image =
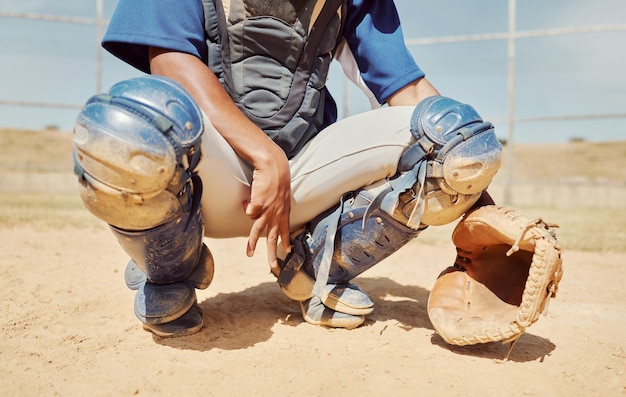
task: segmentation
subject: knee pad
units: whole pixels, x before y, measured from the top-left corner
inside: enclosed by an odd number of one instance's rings
[[[495,134],[492,124],[483,121],[475,109],[470,106],[446,97],[434,96],[424,100],[415,108],[411,120],[411,132],[416,142],[406,150],[400,160],[398,170],[402,174],[394,180],[389,181],[392,193],[390,198],[385,198],[383,208],[401,222],[415,228],[420,224],[431,225],[440,225],[450,223],[459,217],[473,205],[487,188],[500,167],[502,148]]]
[[[203,128],[203,118],[200,110],[189,94],[177,83],[167,78],[156,76],[143,76],[118,83],[111,88],[108,93],[96,95],[89,99],[79,114],[75,125],[73,137],[73,153],[75,168],[80,184],[80,194],[86,207],[95,215],[111,225],[126,230],[146,230],[165,223],[181,214],[191,195],[189,191],[192,173],[200,158],[200,141]]]

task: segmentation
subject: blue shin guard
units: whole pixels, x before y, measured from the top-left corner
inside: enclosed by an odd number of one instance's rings
[[[175,81],[160,76],[142,76],[115,84],[106,94],[98,94],[89,99],[78,116],[74,131],[74,156],[75,172],[80,183],[79,190],[85,206],[96,216],[108,223],[122,247],[131,258],[124,275],[128,287],[137,291],[134,307],[135,314],[144,324],[144,328],[162,336],[180,336],[197,332],[202,326],[201,312],[196,303],[195,289],[207,288],[213,276],[213,260],[209,251],[203,243],[204,225],[201,208],[202,183],[195,170],[201,158],[200,144],[203,131],[203,115],[191,96]]]
[[[169,323],[186,314],[196,302],[195,288],[203,289],[209,286],[213,276],[213,259],[208,249],[202,242],[202,215],[199,209],[191,213],[184,214],[179,218],[153,229],[142,231],[126,231],[112,227],[114,234],[123,248],[132,257],[125,272],[125,280],[129,288],[137,290],[134,308],[137,318],[145,324],[154,325]]]
[[[300,283],[302,291],[297,291],[293,296],[298,296],[302,303],[303,316],[307,322],[334,327],[352,328],[364,322],[362,316],[373,312],[373,303],[368,295],[350,281],[386,258],[418,235],[420,231],[405,226],[377,207],[369,214],[368,209],[373,197],[369,192],[363,190],[345,196],[338,208],[320,215],[312,221],[306,231],[298,235],[294,241],[294,248],[281,264],[282,268],[278,281],[285,292],[293,282],[303,278],[303,273],[308,275],[309,281]]]

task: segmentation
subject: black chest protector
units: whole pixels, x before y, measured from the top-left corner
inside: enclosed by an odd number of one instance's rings
[[[283,148],[289,158],[293,157],[307,141],[317,134],[324,126],[324,107],[328,94],[325,85],[333,53],[341,37],[342,23],[347,0],[203,0],[206,38],[208,49],[206,63],[217,76],[239,108],[276,143]]]

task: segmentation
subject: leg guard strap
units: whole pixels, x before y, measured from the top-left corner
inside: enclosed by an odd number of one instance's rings
[[[321,296],[325,285],[329,283],[338,284],[347,282],[386,258],[418,235],[421,231],[412,229],[399,223],[388,214],[378,209],[374,210],[370,217],[365,217],[367,207],[358,205],[361,197],[354,199],[343,200],[339,208],[333,213],[319,222],[307,242],[312,251],[311,260],[305,261],[304,269],[308,274],[316,276],[316,283],[311,294],[315,296]]]
[[[308,229],[294,239],[294,248],[282,263],[282,270],[277,279],[283,288],[289,290],[291,282],[296,282],[302,287],[307,288],[306,278],[302,276],[302,271],[316,281],[309,283],[310,291],[297,291],[293,294],[303,300],[311,296],[318,296],[329,308],[333,305],[332,301],[345,302],[350,306],[349,298],[343,294],[359,295],[357,290],[353,288],[344,289],[340,288],[334,293],[335,286],[348,284],[354,278],[389,256],[418,235],[420,231],[408,227],[395,220],[388,214],[378,208],[368,213],[371,196],[366,190],[346,195],[338,208],[331,212],[326,212],[314,220]]]

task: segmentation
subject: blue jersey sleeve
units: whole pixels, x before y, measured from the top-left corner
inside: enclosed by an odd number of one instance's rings
[[[408,84],[424,76],[424,72],[419,68],[405,44],[404,37],[396,7],[392,0],[349,0],[344,32],[344,36],[355,58],[363,80],[379,102],[384,103],[394,93]]]
[[[206,47],[204,31],[204,14],[201,0],[120,0],[111,19],[102,43],[104,48],[118,58],[144,72],[149,73],[148,47],[153,46],[182,52],[194,55],[202,59],[205,57]]]

